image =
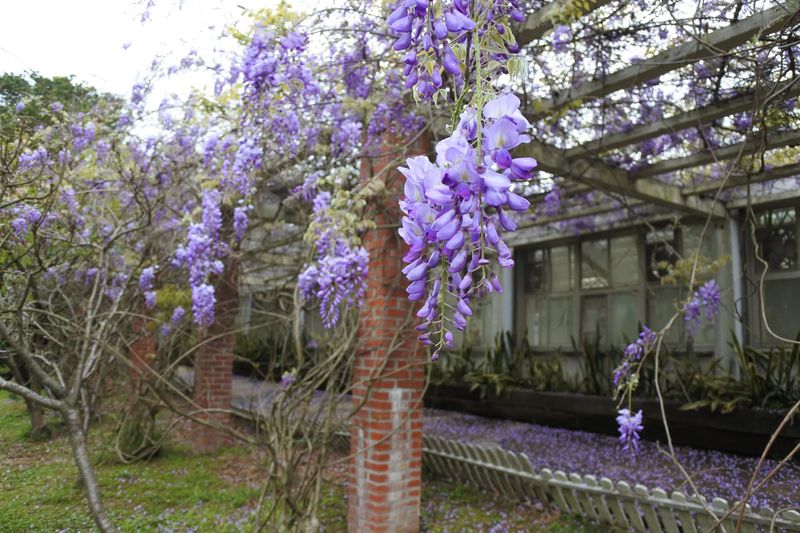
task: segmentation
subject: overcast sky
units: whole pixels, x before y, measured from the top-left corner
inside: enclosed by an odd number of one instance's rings
[[[4,2],[0,25],[0,72],[21,72],[33,70],[45,76],[74,75],[77,79],[101,90],[127,96],[136,78],[145,73],[154,57],[171,53],[177,60],[194,48],[203,56],[217,45],[217,37],[227,25],[241,19],[242,7],[253,8],[274,5],[277,0],[157,0],[149,21],[141,23],[144,3],[136,0],[11,0]]]

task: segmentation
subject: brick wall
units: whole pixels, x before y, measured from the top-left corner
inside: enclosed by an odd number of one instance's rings
[[[407,298],[405,280],[400,271],[406,246],[398,236],[396,228],[401,216],[397,203],[402,192],[403,176],[393,170],[386,178],[387,193],[383,201],[377,203],[376,223],[380,227],[365,234],[364,245],[370,256],[368,286],[359,326],[359,340],[355,355],[353,400],[356,406],[362,405],[352,421],[351,440],[352,461],[350,474],[348,527],[350,532],[419,532],[422,431],[422,401],[425,355],[416,339],[414,305]],[[378,157],[362,160],[362,177],[374,175],[389,163],[397,167],[396,154],[387,152]],[[426,141],[413,146],[412,153],[426,153],[430,148]],[[382,224],[396,227],[381,228]]]
[[[214,323],[199,340],[200,344],[195,353],[193,399],[198,408],[211,410],[200,415],[201,418],[226,426],[230,425],[231,419],[229,412],[214,412],[213,410],[231,410],[232,382],[235,318],[238,306],[238,262],[232,260],[226,262],[224,273],[215,283],[215,293],[217,300]],[[214,451],[230,443],[230,439],[225,432],[200,424],[192,424],[187,438],[195,450],[202,453]]]

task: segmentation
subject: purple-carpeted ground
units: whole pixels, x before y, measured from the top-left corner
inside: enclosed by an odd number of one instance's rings
[[[680,470],[665,452],[667,447],[642,440],[640,452],[636,455],[622,451],[615,437],[579,431],[554,428],[533,424],[499,420],[447,411],[426,409],[424,420],[424,433],[489,446],[496,444],[506,449],[526,453],[535,469],[546,468],[610,478],[611,480],[642,484],[651,489],[657,487],[670,491],[678,489],[688,494],[694,493]],[[719,452],[685,447],[675,447],[675,454],[678,461],[690,475],[699,493],[709,499],[720,497],[732,502],[742,500],[758,459]],[[800,508],[800,464],[793,462],[785,465],[749,501],[756,508],[768,506],[774,509],[789,507]],[[767,460],[762,466],[758,481],[777,465],[779,461]]]

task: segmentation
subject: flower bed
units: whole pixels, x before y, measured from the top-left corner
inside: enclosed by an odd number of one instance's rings
[[[470,391],[468,386],[440,385],[430,387],[425,399],[426,406],[503,419],[536,423],[568,429],[576,429],[610,435],[617,435],[616,404],[611,398],[576,394],[539,392],[513,388],[500,396],[489,393],[484,400],[477,391]],[[760,457],[772,433],[781,422],[784,414],[771,411],[739,408],[729,414],[713,413],[708,410],[681,411],[679,402],[665,401],[665,408],[674,444]],[[634,409],[643,409],[645,420],[642,439],[666,443],[666,435],[663,425],[660,408],[657,401],[637,399],[633,403]],[[800,440],[800,421],[787,426],[774,444],[770,456],[776,458],[784,457]]]
[[[680,470],[664,451],[664,445],[642,440],[638,455],[622,452],[617,438],[590,432],[556,428],[527,423],[493,419],[435,409],[426,409],[423,430],[425,434],[491,447],[495,445],[528,455],[533,467],[538,470],[546,468],[610,478],[614,482],[625,481],[632,485],[639,483],[652,488],[658,487],[667,491],[678,490],[688,493],[693,492]],[[675,447],[676,456],[681,465],[690,473],[698,492],[710,500],[718,496],[730,502],[741,500],[747,489],[748,482],[757,462],[755,458],[687,447]],[[793,462],[786,465],[756,493],[748,501],[754,508],[769,507],[774,509],[800,506],[800,463]],[[763,465],[759,479],[777,465],[777,461],[767,459]]]

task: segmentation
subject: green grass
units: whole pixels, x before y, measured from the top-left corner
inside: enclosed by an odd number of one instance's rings
[[[169,445],[152,461],[123,465],[103,446],[108,436],[106,426],[101,425],[91,439],[94,461],[104,501],[113,520],[122,531],[191,530],[206,532],[249,531],[258,493],[259,459],[244,447],[234,447],[215,454],[197,456],[176,445]],[[0,532],[90,531],[93,526],[64,435],[45,442],[29,440],[27,434],[30,427],[23,402],[0,390],[0,491]],[[488,531],[497,524],[505,526],[504,531],[534,531],[569,533],[600,531],[597,527],[538,508],[532,504],[513,501],[469,487],[426,478],[422,495],[422,530],[433,532]],[[326,484],[319,516],[325,531],[346,531],[346,502],[342,485]],[[244,469],[255,475],[249,478],[240,472]]]

